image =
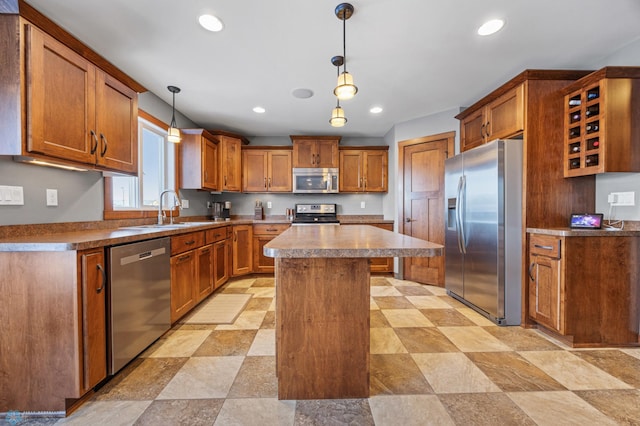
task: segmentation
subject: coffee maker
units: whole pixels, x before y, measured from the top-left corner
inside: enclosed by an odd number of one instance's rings
[[[227,202],[211,202],[210,217],[211,219],[220,221],[225,220],[230,218],[230,214],[231,202],[227,201]]]

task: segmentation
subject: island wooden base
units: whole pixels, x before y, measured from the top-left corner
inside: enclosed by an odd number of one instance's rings
[[[369,396],[370,304],[370,267],[368,258],[276,258],[276,363],[279,399],[322,399],[365,398]]]

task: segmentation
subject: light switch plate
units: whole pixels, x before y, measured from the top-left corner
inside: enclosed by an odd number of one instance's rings
[[[49,206],[58,206],[58,196],[57,189],[46,189],[46,205]]]
[[[0,185],[0,205],[24,205],[23,186],[8,186]]]

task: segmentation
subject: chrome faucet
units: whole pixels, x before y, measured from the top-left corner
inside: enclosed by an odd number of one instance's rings
[[[163,225],[163,217],[164,217],[162,208],[163,204],[163,197],[165,193],[174,193],[174,207],[177,205],[181,209],[182,203],[176,191],[172,190],[165,190],[161,192],[160,197],[158,216],[158,225]],[[173,218],[172,214],[173,208],[169,209],[170,217],[170,224],[173,224]],[[176,200],[177,202],[179,204],[176,204]]]

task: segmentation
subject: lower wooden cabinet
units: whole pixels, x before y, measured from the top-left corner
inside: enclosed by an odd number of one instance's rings
[[[208,296],[213,292],[213,267],[214,263],[213,250],[213,246],[209,244],[202,247],[196,250],[197,263],[196,270],[197,285],[196,292],[196,303],[198,303]]]
[[[173,323],[190,311],[198,302],[199,289],[200,285],[198,281],[199,276],[198,267],[199,257],[198,253],[205,243],[205,235],[203,231],[174,236],[171,238],[171,322]]]
[[[267,243],[290,227],[290,224],[255,224],[253,227],[253,273],[275,273],[275,265],[274,258],[268,257],[263,254],[263,248]]]
[[[536,233],[529,234],[529,244],[528,315],[530,319],[574,347],[622,346],[638,345],[640,341],[640,312],[637,308],[640,304],[640,266],[637,261],[640,254],[640,237],[606,232],[605,236],[596,231],[591,234],[583,232],[559,236]]]
[[[228,281],[230,274],[231,233],[231,227],[228,226],[206,230],[206,243],[211,244],[212,256],[212,280],[213,290],[218,288]]]
[[[233,236],[232,239],[232,276],[236,276],[248,274],[252,272],[252,257],[253,253],[252,249],[253,237],[252,225],[236,225],[232,227]]]
[[[0,412],[19,411],[43,411],[66,412],[80,398],[107,377],[106,290],[105,254],[103,247],[82,251],[0,252],[0,269],[5,272],[0,284],[0,321],[2,328],[0,335]]]

